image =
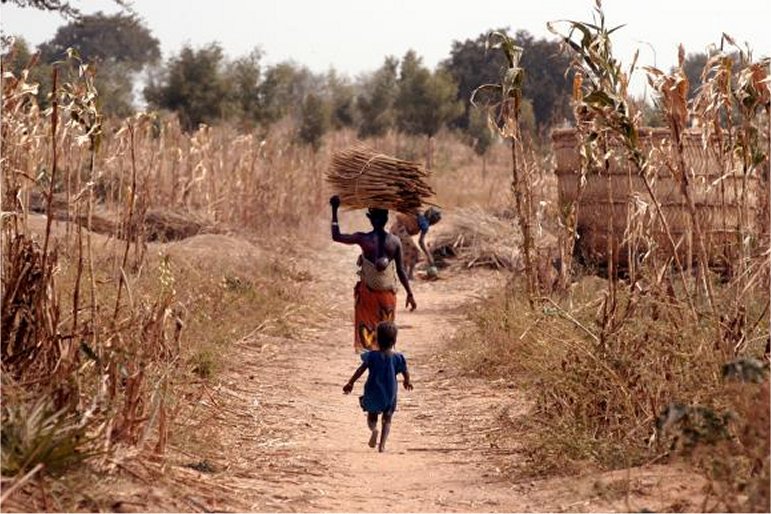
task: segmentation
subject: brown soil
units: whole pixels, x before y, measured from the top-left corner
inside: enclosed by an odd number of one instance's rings
[[[342,395],[342,386],[359,363],[352,346],[352,294],[356,249],[333,244],[325,245],[321,259],[300,258],[313,275],[310,294],[317,301],[318,320],[287,339],[256,334],[232,343],[226,369],[187,398],[194,408],[180,415],[176,438],[185,437],[185,444],[173,444],[166,462],[125,458],[112,459],[113,468],[119,471],[95,485],[93,497],[109,498],[108,503],[80,504],[81,509],[97,508],[118,511],[529,511],[671,511],[698,510],[704,481],[686,470],[666,465],[532,481],[503,472],[520,458],[515,438],[502,445],[500,415],[517,416],[527,411],[527,397],[512,382],[494,382],[462,375],[448,352],[448,341],[465,322],[462,308],[502,282],[505,275],[483,270],[442,276],[439,281],[413,283],[419,310],[396,312],[400,329],[397,349],[407,356],[415,388],[412,392],[401,390],[387,453],[380,454],[366,446],[369,434],[357,398],[363,386],[364,376],[350,395]],[[219,236],[209,236],[216,247]]]
[[[402,391],[387,452],[381,455],[367,446],[368,432],[357,400],[363,378],[349,397],[342,394],[341,387],[355,368],[358,360],[352,349],[351,310],[355,250],[333,245],[325,256],[329,266],[319,271],[314,284],[326,321],[303,330],[295,339],[253,337],[236,343],[237,357],[210,394],[201,400],[202,411],[196,414],[199,437],[206,441],[199,455],[178,455],[178,464],[199,464],[200,472],[180,465],[169,468],[178,477],[166,486],[137,490],[120,505],[126,510],[133,498],[144,509],[271,511],[560,511],[697,510],[703,481],[676,467],[657,466],[583,476],[533,481],[504,475],[501,469],[518,457],[515,439],[506,447],[491,442],[491,435],[501,428],[497,420],[501,413],[523,412],[527,401],[522,392],[510,386],[461,376],[446,356],[447,341],[464,322],[460,308],[494,286],[502,277],[490,272],[450,276],[435,282],[415,282],[415,292],[419,307],[415,312],[399,311],[397,316],[400,329],[398,349],[407,355],[416,388],[411,392]]]

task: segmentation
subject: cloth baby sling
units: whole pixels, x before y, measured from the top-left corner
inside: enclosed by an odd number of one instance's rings
[[[354,321],[355,327],[354,350],[358,353],[367,350],[378,350],[376,332],[377,324],[383,321],[394,321],[396,304],[397,279],[395,262],[392,258],[384,269],[380,272],[376,266],[362,255],[359,260],[360,269],[358,273],[360,278],[354,288]]]

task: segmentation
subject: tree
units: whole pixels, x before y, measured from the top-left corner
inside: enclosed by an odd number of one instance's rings
[[[395,103],[397,126],[406,133],[423,135],[427,137],[426,165],[430,170],[432,162],[432,150],[431,139],[447,122],[456,117],[463,111],[463,106],[456,100],[457,87],[450,74],[444,70],[438,70],[432,74],[423,64],[414,51],[409,50],[402,61],[400,75],[398,82],[398,92]]]
[[[397,124],[400,129],[408,133],[425,135],[430,138],[434,136],[447,122],[461,113],[464,107],[456,100],[457,92],[457,86],[448,72],[444,70],[438,70],[432,74],[427,68],[422,66],[421,61],[413,51],[409,51],[402,60],[401,73],[398,83],[398,93],[395,105],[397,113]]]
[[[469,125],[471,106],[469,101],[474,90],[483,84],[492,83],[498,80],[500,71],[506,66],[505,58],[500,52],[487,52],[487,34],[481,34],[475,39],[467,39],[463,41],[453,41],[450,57],[443,62],[441,66],[451,74],[458,85],[457,99],[463,103],[464,113],[452,122],[456,126],[466,129]]]
[[[340,77],[333,68],[327,74],[325,82],[325,88],[327,92],[330,108],[331,124],[333,128],[338,129],[353,126],[355,122],[355,97],[353,85],[344,77]]]
[[[95,84],[99,94],[102,109],[104,113],[119,116],[128,116],[133,110],[133,81],[135,74],[142,70],[146,65],[154,63],[160,58],[159,42],[135,15],[118,14],[108,15],[99,12],[93,15],[82,16],[58,28],[53,38],[38,47],[43,64],[51,64],[64,58],[68,48],[74,48],[82,60],[95,66],[97,70]],[[43,95],[49,91],[42,91]]]
[[[570,60],[569,56],[561,52],[560,44],[557,40],[535,39],[528,31],[521,30],[516,32],[514,39],[516,45],[523,49],[522,59],[520,65],[524,71],[523,96],[531,103],[536,125],[539,130],[556,122],[572,118],[572,113],[570,101],[572,90],[572,71],[565,75],[570,68]]]
[[[100,11],[92,15],[83,16],[59,28],[52,39],[40,45],[41,58],[46,62],[52,62],[62,58],[66,50],[71,47],[77,49],[81,58],[85,61],[106,65],[117,62],[124,64],[133,71],[139,71],[147,64],[156,62],[160,57],[159,42],[137,16],[119,13],[107,16]]]
[[[423,133],[430,137],[434,136],[440,129],[462,113],[464,109],[462,102],[457,101],[457,85],[449,72],[439,69],[432,73],[426,85],[424,111],[421,124]]]
[[[536,39],[526,31],[518,31],[513,39],[514,43],[523,49],[521,67],[524,71],[522,94],[532,105],[536,126],[541,130],[559,119],[571,117],[570,100],[572,77],[564,75],[569,66],[569,58],[561,53],[559,44],[557,40]],[[476,39],[453,43],[450,57],[442,63],[442,67],[450,72],[458,84],[458,99],[464,102],[465,110],[464,115],[453,121],[456,126],[467,128],[469,124],[470,109],[468,102],[473,91],[482,84],[495,83],[499,78],[501,71],[506,69],[507,65],[505,59],[500,52],[490,52],[487,48],[487,34],[481,34]],[[505,35],[507,29],[496,31]]]
[[[329,127],[329,110],[328,106],[320,97],[313,93],[309,93],[302,104],[301,121],[298,137],[304,143],[311,145],[316,152],[320,148],[323,136]]]
[[[495,140],[493,131],[488,122],[488,116],[486,112],[480,108],[472,107],[469,117],[469,125],[466,132],[470,138],[470,145],[476,154],[482,158],[482,176],[486,175],[487,153]]]
[[[702,83],[701,74],[707,62],[708,58],[707,53],[696,53],[687,55],[683,64],[683,70],[689,82],[688,98],[690,99],[694,97],[696,92]],[[674,68],[672,68],[669,73],[674,73]]]
[[[9,71],[18,77],[23,70],[28,68],[33,62],[33,55],[26,40],[21,36],[15,36],[9,39],[7,52],[2,55],[4,71]]]
[[[306,67],[287,61],[275,65],[267,69],[263,80],[257,89],[260,101],[260,118],[263,123],[268,124],[273,123],[285,116],[290,115],[296,118],[301,117],[301,106],[307,94],[314,90],[314,85],[319,81]]]
[[[409,50],[401,60],[399,77],[397,83],[398,89],[394,104],[396,112],[396,125],[402,132],[413,134],[422,134],[421,125],[421,105],[424,101],[424,96],[430,76],[429,70],[423,66],[422,60],[413,50]]]
[[[81,16],[81,12],[78,8],[73,6],[71,1],[64,0],[1,0],[0,3],[4,4],[9,2],[21,8],[32,8],[45,11],[54,11],[59,13],[65,17],[76,19]],[[125,9],[130,9],[129,2],[125,0],[113,0],[114,3]]]
[[[358,96],[356,104],[361,117],[358,132],[360,137],[369,137],[382,135],[394,125],[394,113],[393,108],[397,90],[397,70],[400,62],[395,57],[387,57],[383,65],[372,75],[363,81],[362,88],[365,92]]]
[[[228,100],[225,113],[226,117],[235,117],[244,122],[253,123],[258,123],[262,121],[262,108],[259,88],[261,79],[261,67],[260,62],[263,55],[261,49],[255,49],[246,56],[238,58],[228,65],[225,79],[228,91]]]
[[[104,67],[97,68],[97,73],[94,80],[99,96],[99,104],[101,109],[104,114],[111,115],[120,118],[124,118],[133,114],[135,110],[133,99],[133,82],[132,78],[133,74],[130,68],[122,63],[116,63],[109,67]]]
[[[28,83],[36,83],[38,86],[37,101],[40,106],[44,108],[48,107],[48,93],[50,93],[52,80],[52,69],[51,65],[41,62],[37,53],[32,52],[26,40],[20,36],[13,36],[6,39],[3,44],[8,45],[6,53],[2,55],[3,68],[6,72],[10,71],[17,79],[25,69],[28,73],[27,80]]]
[[[228,92],[227,84],[223,77],[223,51],[217,43],[211,43],[197,51],[189,46],[183,47],[179,54],[171,58],[160,76],[151,77],[144,91],[145,98],[151,106],[176,111],[185,130],[193,130],[201,123],[210,124],[221,118]]]

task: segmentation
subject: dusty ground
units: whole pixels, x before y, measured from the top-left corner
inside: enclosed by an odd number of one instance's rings
[[[268,511],[558,511],[697,510],[701,482],[681,469],[660,466],[609,473],[538,481],[522,480],[501,474],[502,466],[518,458],[516,440],[504,448],[489,437],[500,428],[495,419],[503,412],[524,412],[527,398],[511,384],[489,382],[462,377],[442,355],[449,337],[464,322],[459,309],[492,287],[501,278],[490,272],[451,276],[433,283],[415,281],[415,293],[419,308],[416,312],[398,311],[400,331],[397,348],[407,355],[416,388],[412,392],[400,391],[400,402],[386,454],[379,454],[365,445],[369,434],[356,398],[364,384],[362,378],[351,396],[342,395],[341,387],[359,362],[352,350],[352,294],[355,249],[330,245],[324,269],[316,271],[314,287],[325,322],[303,329],[293,339],[249,338],[237,343],[237,354],[217,385],[202,398],[191,428],[208,435],[209,445],[195,455],[178,455],[169,470],[172,482],[141,488],[116,499],[118,510],[146,509]],[[181,465],[204,462],[211,468],[200,472]]]
[[[491,382],[462,376],[446,355],[447,341],[464,323],[462,308],[505,280],[492,271],[445,275],[437,282],[414,281],[418,310],[396,312],[400,330],[397,348],[407,356],[416,389],[410,392],[402,390],[387,452],[381,455],[367,446],[366,418],[356,402],[365,378],[360,379],[352,395],[343,395],[341,388],[359,362],[352,348],[352,294],[356,248],[324,244],[321,259],[299,258],[315,277],[309,286],[321,320],[300,329],[290,338],[254,336],[235,342],[228,356],[226,369],[188,398],[195,409],[183,413],[172,449],[166,462],[116,458],[113,465],[124,471],[100,481],[94,496],[109,495],[109,503],[83,501],[77,508],[122,511],[579,511],[699,510],[703,481],[676,467],[656,466],[599,474],[533,481],[501,472],[519,457],[516,439],[503,444],[494,435],[500,428],[498,416],[525,413],[528,399],[516,386],[516,376],[509,382]]]

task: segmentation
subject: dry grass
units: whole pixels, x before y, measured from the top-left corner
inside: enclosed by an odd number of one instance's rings
[[[241,133],[230,127],[203,127],[190,135],[181,131],[176,121],[143,114],[124,120],[103,121],[94,102],[93,78],[87,69],[58,83],[55,109],[44,114],[34,102],[32,86],[22,77],[3,81],[2,165],[3,205],[3,508],[14,510],[114,509],[108,491],[84,486],[96,476],[140,475],[149,480],[163,471],[170,454],[196,452],[214,440],[199,436],[181,417],[232,361],[237,342],[253,336],[289,337],[298,324],[315,318],[305,307],[304,284],[313,277],[292,260],[298,243],[312,239],[328,210],[323,175],[333,151],[353,144],[353,132],[331,134],[318,154],[293,144],[293,126],[284,122],[265,134]],[[470,172],[453,160],[456,153],[465,154],[465,148],[452,133],[439,136],[439,155],[449,172],[432,182],[442,185]],[[409,149],[420,145],[420,140],[391,134],[371,144],[409,159]],[[446,205],[489,200],[488,184],[476,186],[470,178],[462,196],[454,192]],[[197,508],[188,504],[170,503],[169,509]]]
[[[635,305],[636,315],[601,345],[595,316],[604,298],[605,280],[586,276],[574,286],[570,297],[560,302],[544,301],[538,311],[530,311],[523,293],[516,285],[474,308],[471,314],[474,328],[458,337],[455,346],[466,371],[493,379],[516,376],[531,393],[534,401],[530,414],[516,425],[504,420],[514,431],[505,437],[525,438],[527,461],[520,471],[535,474],[578,471],[588,462],[612,469],[641,464],[669,451],[666,441],[655,441],[655,420],[672,401],[709,406],[716,411],[738,408],[734,392],[721,377],[720,369],[732,352],[732,348],[716,348],[709,325],[687,319],[687,311],[676,309],[666,291],[651,289]],[[746,332],[748,343],[740,354],[762,360],[766,325],[762,322]],[[753,320],[766,319],[760,294],[747,317]],[[738,417],[733,430],[740,431],[743,423],[754,421],[753,416]]]
[[[47,500],[36,488],[23,488],[4,503],[4,510],[81,510],[97,504],[102,509],[111,510],[117,486],[124,497],[136,487],[131,477],[138,472],[145,480],[158,481],[173,490],[180,473],[162,480],[158,477],[164,474],[163,462],[191,461],[186,455],[207,455],[217,440],[218,429],[209,423],[200,424],[198,404],[201,398],[207,398],[219,384],[223,370],[233,365],[241,351],[237,341],[258,337],[293,336],[299,319],[306,323],[315,316],[307,309],[304,288],[311,275],[287,255],[287,247],[267,252],[241,238],[214,234],[196,236],[183,241],[161,244],[149,243],[142,273],[128,279],[127,287],[131,292],[129,302],[139,309],[162,288],[156,270],[165,262],[173,279],[176,300],[169,307],[169,314],[181,323],[182,329],[173,352],[178,356],[165,398],[169,409],[169,427],[166,452],[159,456],[153,450],[156,440],[152,439],[136,448],[123,444],[116,445],[108,454],[98,455],[85,466],[63,468],[62,474],[41,476],[40,481],[49,491]],[[103,289],[102,300],[109,305],[115,298],[115,293],[107,294],[109,286],[115,287],[115,278],[97,271],[97,278]],[[58,287],[70,291],[74,280],[74,268],[65,264],[61,269]],[[96,262],[104,263],[110,261],[110,252],[101,252],[108,239],[94,236]],[[155,497],[152,504],[169,505],[170,510],[188,510],[194,507],[182,501]],[[108,468],[112,486],[91,488],[84,486],[103,474]],[[29,220],[32,230],[45,228],[39,217]],[[3,388],[4,400],[12,404],[13,389]],[[58,436],[66,442],[78,432],[67,431]],[[90,455],[84,453],[83,458],[71,460],[70,464],[79,462]],[[63,223],[56,232],[65,232]]]
[[[581,276],[579,267],[570,265],[575,282],[558,295],[539,299],[534,310],[529,310],[522,281],[514,279],[504,291],[472,312],[475,328],[460,338],[457,347],[467,371],[493,377],[517,375],[533,396],[532,410],[525,418],[501,420],[511,429],[506,437],[524,438],[526,458],[516,471],[530,473],[578,472],[590,465],[613,469],[665,459],[688,458],[711,482],[703,508],[713,510],[769,510],[768,403],[768,365],[763,352],[768,340],[768,219],[753,234],[747,213],[740,215],[735,231],[745,235],[722,275],[710,269],[703,228],[697,214],[693,178],[684,157],[683,130],[692,115],[703,125],[704,142],[727,174],[741,169],[739,195],[748,195],[750,181],[760,180],[768,190],[768,70],[742,53],[741,66],[732,71],[726,52],[709,63],[698,103],[710,108],[690,111],[683,95],[688,86],[681,69],[670,76],[651,70],[669,125],[670,146],[663,164],[676,180],[689,224],[696,270],[680,262],[662,204],[651,185],[651,157],[640,145],[638,116],[630,110],[625,90],[629,80],[610,50],[610,36],[598,1],[597,18],[592,25],[570,22],[566,41],[576,53],[575,105],[581,154],[575,202],[564,210],[565,248],[572,250],[584,179],[590,173],[604,173],[613,158],[627,162],[646,187],[645,209],[639,209],[640,195],[629,195],[622,241],[608,237],[605,255],[607,280]],[[657,219],[667,236],[668,252],[644,252],[654,247],[650,219]],[[626,273],[621,274],[615,254],[623,244],[629,248]],[[733,110],[733,99],[745,103],[739,113]]]
[[[55,98],[52,111],[43,114],[34,101],[34,89],[23,77],[3,81],[3,256],[2,279],[3,313],[2,347],[3,351],[3,508],[49,510],[51,496],[45,493],[45,480],[70,476],[74,465],[86,460],[97,471],[121,449],[134,448],[137,455],[164,460],[170,441],[177,441],[175,418],[184,405],[187,382],[214,377],[233,340],[257,333],[287,334],[302,296],[298,284],[309,276],[275,251],[265,253],[237,237],[194,234],[211,230],[211,226],[239,222],[268,234],[288,217],[284,208],[297,211],[309,201],[275,194],[250,202],[240,211],[215,208],[237,189],[248,194],[252,191],[232,179],[233,189],[220,189],[206,177],[225,183],[224,173],[249,173],[226,156],[244,157],[251,150],[265,150],[265,160],[273,155],[258,144],[231,154],[230,143],[249,145],[251,140],[230,141],[231,132],[223,128],[220,143],[212,142],[208,128],[190,137],[182,135],[173,121],[163,124],[144,114],[121,122],[117,131],[106,131],[94,100],[93,77],[88,66],[61,83],[54,77]],[[316,175],[304,173],[303,188],[317,191]],[[186,238],[183,243],[159,245],[150,241]],[[170,174],[156,181],[158,171]],[[39,486],[42,495],[28,495]],[[30,213],[42,209],[46,218]],[[293,165],[295,150],[286,162]]]
[[[439,264],[464,269],[476,267],[485,267],[515,271],[520,270],[522,266],[518,244],[521,236],[513,220],[497,217],[478,207],[458,209],[444,216],[442,222],[432,233],[431,248],[434,258]]]

